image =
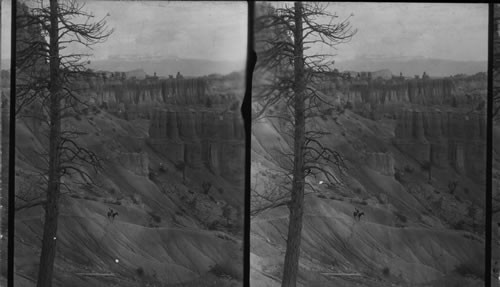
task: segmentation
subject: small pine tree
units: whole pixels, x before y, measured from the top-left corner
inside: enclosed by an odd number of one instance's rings
[[[228,204],[227,204],[223,207],[222,212],[223,217],[226,219],[226,225],[229,225],[230,219],[231,221],[232,210],[231,206]]]

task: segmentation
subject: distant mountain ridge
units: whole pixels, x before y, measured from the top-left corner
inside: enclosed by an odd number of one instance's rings
[[[369,71],[390,70],[393,75],[399,75],[401,71],[404,76],[413,77],[415,74],[420,76],[425,72],[432,77],[441,77],[459,74],[465,74],[472,75],[481,72],[487,72],[487,61],[458,61],[441,59],[423,58],[393,58],[363,57],[357,59],[335,62],[335,68],[341,71],[349,70],[350,71]]]
[[[471,75],[481,72],[487,72],[487,61],[458,61],[441,59],[419,58],[399,58],[377,57],[363,57],[356,59],[336,62],[334,68],[343,71],[355,71],[359,72],[364,71],[373,72],[383,70],[390,70],[393,75],[399,76],[400,71],[404,76],[411,77],[415,75],[422,75],[424,71],[432,77],[441,77],[459,74],[466,74]],[[139,69],[143,69],[147,74],[152,75],[156,72],[158,76],[166,77],[169,75],[175,75],[179,72],[184,75],[189,76],[201,76],[215,73],[222,74],[228,74],[234,71],[243,71],[245,68],[245,63],[230,61],[220,61],[197,59],[165,58],[157,60],[153,58],[146,59],[124,58],[123,57],[104,60],[96,60],[91,62],[89,68],[96,70],[113,71],[118,71],[125,72]],[[1,59],[1,65],[2,69],[7,69],[10,65],[10,59]]]
[[[126,59],[122,58],[118,59],[112,59],[91,61],[89,68],[96,70],[113,71],[117,71],[124,72],[141,69],[145,71],[148,75],[152,75],[156,72],[158,76],[163,77],[170,75],[175,76],[179,71],[182,75],[189,76],[202,76],[216,73],[223,74],[228,74],[235,71],[241,71],[245,69],[245,62],[225,61],[221,61],[198,59],[165,58],[157,59],[153,58],[145,59],[140,59],[132,58]]]

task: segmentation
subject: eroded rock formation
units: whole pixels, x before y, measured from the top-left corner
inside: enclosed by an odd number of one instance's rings
[[[149,137],[148,142],[157,150],[163,152],[172,162],[181,163],[192,169],[207,168],[214,173],[223,177],[230,181],[239,183],[243,180],[244,156],[244,129],[243,122],[239,109],[242,96],[237,91],[242,90],[242,85],[234,86],[238,83],[235,79],[181,78],[158,79],[157,77],[148,77],[144,80],[126,79],[117,75],[108,75],[99,73],[92,77],[86,77],[79,80],[76,89],[81,95],[85,96],[92,105],[100,107],[116,115],[130,120],[140,118],[150,119]],[[148,159],[141,154],[124,154],[120,161],[125,166],[132,166],[137,163],[137,168],[131,168],[136,174],[147,175],[147,165]]]
[[[184,163],[191,168],[200,168],[204,166],[214,173],[223,177],[232,182],[241,180],[243,175],[244,161],[244,141],[245,137],[243,121],[239,112],[223,112],[206,109],[202,110],[188,109],[181,110],[170,108],[158,109],[154,110],[149,131],[149,141],[151,145],[168,156],[171,160]]]
[[[168,79],[148,78],[143,80],[115,78],[108,78],[104,76],[94,76],[80,79],[75,85],[75,90],[79,92],[83,97],[89,100],[91,104],[102,107],[113,113],[128,119],[144,118],[151,119],[154,109],[158,107],[171,106],[205,106],[211,108],[221,108],[231,104],[240,102],[239,97],[231,93],[215,92],[211,91],[206,79],[200,78],[185,79],[181,78],[177,79],[173,78]]]
[[[452,80],[447,78],[443,79],[423,79],[401,80],[379,81],[355,81],[343,91],[345,101],[351,103],[354,111],[373,118],[379,118],[382,114],[387,113],[394,114],[401,105],[401,104],[440,105],[444,104],[457,106],[461,102],[465,103],[467,99],[458,98],[455,92],[455,86]]]
[[[349,80],[340,78],[339,76],[325,76],[325,78],[319,86],[320,91],[328,95],[335,94],[339,91],[343,102],[348,103],[355,112],[369,118],[378,119],[387,114],[394,115],[405,105],[414,105],[429,106],[444,105],[452,107],[457,107],[476,108],[481,102],[485,103],[486,79],[484,73],[480,73],[472,76],[459,76],[445,78],[405,79],[398,77],[394,77],[389,80],[369,80],[361,78],[357,78]]]
[[[422,163],[428,161],[436,166],[443,167],[449,165],[453,167],[457,172],[470,176],[472,178],[484,180],[486,148],[486,118],[483,112],[478,112],[466,114],[455,111],[442,111],[438,109],[428,109],[424,110],[412,109],[405,109],[398,114],[395,132],[395,144],[404,151]]]

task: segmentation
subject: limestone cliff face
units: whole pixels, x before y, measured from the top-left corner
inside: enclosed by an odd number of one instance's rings
[[[400,110],[402,106],[415,105],[428,106],[443,105],[457,107],[475,108],[483,102],[483,106],[486,99],[486,76],[481,73],[471,76],[457,76],[445,78],[433,79],[410,79],[394,78],[390,80],[370,80],[359,78],[348,80],[335,76],[326,76],[317,87],[327,95],[334,95],[339,94],[343,102],[349,102],[354,112],[373,119],[380,119],[384,114],[394,115]]]
[[[169,79],[147,78],[143,80],[125,79],[114,77],[94,76],[78,80],[77,88],[78,92],[89,100],[91,104],[98,106],[126,119],[146,118],[150,119],[149,136],[148,141],[154,148],[168,156],[174,162],[186,164],[189,168],[196,169],[204,167],[232,182],[242,183],[244,172],[244,142],[245,136],[243,122],[238,105],[241,100],[234,87],[235,83],[230,80],[199,78],[189,79],[173,78]],[[118,160],[125,166],[130,166],[132,171],[140,175],[147,175],[148,159],[142,154],[122,154]]]
[[[377,118],[386,113],[394,114],[401,104],[437,105],[452,105],[456,106],[467,101],[465,98],[457,96],[454,83],[451,79],[444,79],[423,79],[379,81],[355,81],[351,84],[344,87],[344,100],[351,103],[354,111],[373,118]]]
[[[395,133],[395,144],[420,162],[430,161],[433,165],[442,167],[450,164],[457,171],[472,178],[484,180],[486,148],[486,116],[482,113],[474,113],[464,114],[459,112],[443,111],[436,109],[419,110],[413,109],[402,110],[398,115]]]
[[[185,109],[181,110],[170,108],[160,108],[154,110],[149,131],[149,143],[165,154],[172,160],[178,162],[183,162],[188,166],[195,169],[205,167],[214,173],[221,176],[231,182],[240,182],[244,173],[244,154],[245,150],[244,143],[245,137],[243,121],[239,112],[224,112],[208,109]]]
[[[143,80],[111,78],[106,78],[99,76],[81,78],[75,85],[75,90],[79,92],[84,98],[89,100],[94,105],[102,107],[115,114],[127,119],[135,119],[139,117],[144,118],[151,119],[155,108],[169,106],[205,106],[213,108],[220,108],[225,107],[229,104],[240,101],[236,95],[229,93],[222,93],[214,92],[209,89],[209,84],[204,78],[182,79],[166,79],[148,78]]]

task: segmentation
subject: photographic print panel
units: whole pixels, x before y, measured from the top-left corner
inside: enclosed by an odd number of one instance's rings
[[[251,286],[484,286],[485,261],[486,129],[488,37],[488,4],[362,3],[257,2],[256,6],[255,35],[257,62],[252,90],[253,98],[251,190]]]
[[[113,1],[17,1],[16,84],[16,141],[15,286],[243,286],[243,245],[245,136],[240,108],[245,89],[245,69],[247,49],[247,4],[242,2]]]

